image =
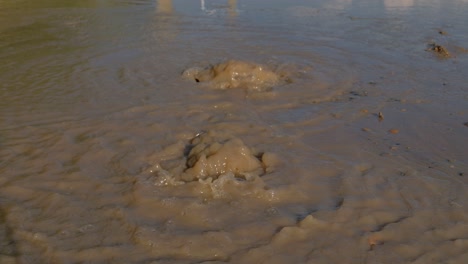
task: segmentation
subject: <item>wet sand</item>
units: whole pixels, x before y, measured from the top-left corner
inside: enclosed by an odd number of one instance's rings
[[[78,3],[24,1],[0,2],[0,201],[0,263],[468,263],[468,74],[467,1],[342,0],[316,1],[169,1],[89,1]]]

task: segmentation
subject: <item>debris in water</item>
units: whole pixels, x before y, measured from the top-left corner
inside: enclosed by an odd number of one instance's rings
[[[441,45],[439,45],[435,43],[430,43],[429,45],[428,43],[428,48],[425,50],[434,52],[443,58],[447,58],[451,57],[447,49]]]
[[[379,112],[378,115],[378,119],[379,121],[383,121],[384,117],[384,116],[382,112]]]
[[[439,30],[438,33],[441,35],[447,35],[447,32],[443,30]]]
[[[368,240],[369,250],[371,251],[373,250],[375,246],[385,244],[383,243],[385,242],[381,241],[375,237],[369,237]]]

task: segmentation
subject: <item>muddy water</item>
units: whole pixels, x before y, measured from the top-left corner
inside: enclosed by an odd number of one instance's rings
[[[0,263],[468,263],[468,70],[467,0],[416,0],[242,1],[125,0],[119,1],[0,1]],[[250,89],[248,82],[222,89],[184,78],[182,72],[192,68],[209,69],[233,59],[256,69],[267,69],[281,80],[264,89]],[[442,46],[449,56],[429,47]]]

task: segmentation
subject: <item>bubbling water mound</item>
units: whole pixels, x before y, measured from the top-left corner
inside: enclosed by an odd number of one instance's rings
[[[264,173],[264,165],[261,160],[253,154],[251,149],[246,146],[240,139],[236,138],[221,139],[216,137],[213,133],[206,133],[194,138],[191,142],[193,146],[188,155],[187,162],[187,168],[186,173],[198,179],[215,178],[227,173],[231,173],[239,177],[248,178],[250,174],[258,175]]]
[[[169,146],[160,153],[162,159],[156,162],[149,168],[144,170],[151,175],[156,176],[156,185],[176,185],[198,181],[206,183],[227,181],[226,179],[241,181],[258,181],[262,175],[272,172],[279,163],[279,159],[274,153],[259,153],[246,146],[242,140],[224,133],[209,131],[198,135],[190,141],[189,145],[179,143]]]
[[[240,88],[245,88],[251,90],[265,90],[274,86],[281,82],[282,76],[269,69],[265,66],[249,62],[234,60],[230,60],[204,68],[194,67],[184,71],[183,76],[189,79],[191,79],[197,82],[206,82],[211,87],[217,89]]]

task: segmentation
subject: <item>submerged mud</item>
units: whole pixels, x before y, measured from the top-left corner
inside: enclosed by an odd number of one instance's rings
[[[455,48],[467,42],[465,13],[468,9],[464,1],[318,1],[189,1],[96,1],[78,2],[26,1],[0,2],[0,138],[0,263],[365,263],[468,263],[468,211],[467,80],[468,55]],[[426,51],[428,42],[446,47],[451,56],[441,60],[435,50]]]

